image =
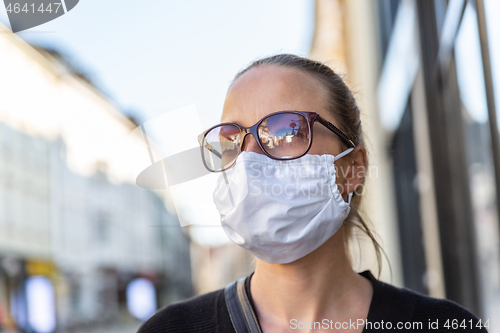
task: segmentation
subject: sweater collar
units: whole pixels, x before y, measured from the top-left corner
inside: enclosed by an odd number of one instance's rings
[[[410,322],[413,315],[413,302],[409,302],[404,292],[403,294],[400,289],[376,279],[369,270],[357,274],[366,278],[372,283],[373,289],[373,293],[366,322],[372,322],[372,326],[366,325],[362,332],[364,333],[373,332],[379,332],[382,330],[375,328],[382,323],[391,322],[393,329],[396,328],[397,322]],[[398,330],[399,332],[403,332],[405,330]]]

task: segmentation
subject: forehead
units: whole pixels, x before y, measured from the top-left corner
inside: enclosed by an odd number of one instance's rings
[[[222,121],[237,122],[244,126],[250,126],[266,115],[274,112],[287,110],[306,111],[313,111],[321,114],[325,113],[326,97],[326,90],[321,83],[311,75],[295,69],[272,65],[265,65],[251,69],[236,80],[228,91],[223,110]]]

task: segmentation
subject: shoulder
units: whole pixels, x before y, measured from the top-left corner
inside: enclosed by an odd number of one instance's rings
[[[414,304],[415,310],[415,315],[425,315],[444,316],[448,315],[454,317],[458,317],[470,319],[475,317],[473,314],[459,304],[447,299],[436,298],[430,297],[408,289],[404,288],[402,290],[409,295],[412,299]]]
[[[216,311],[221,299],[223,300],[224,294],[224,289],[219,290],[198,296],[172,304],[162,308],[139,328],[138,333],[175,332],[215,332],[216,320]]]
[[[486,332],[485,328],[481,327],[486,323],[483,323],[472,313],[464,307],[453,301],[446,299],[433,298],[407,289],[404,289],[412,298],[414,306],[413,321],[425,323],[428,325],[431,323],[436,327],[432,330],[436,332],[453,330],[466,332]]]
[[[372,319],[375,322],[385,320],[397,324],[398,322],[405,323],[411,327],[410,332],[424,329],[430,329],[434,332],[447,332],[451,331],[476,332],[487,332],[481,325],[482,324],[476,316],[460,305],[450,300],[430,297],[406,288],[400,288],[380,281],[374,278],[369,271],[359,273],[370,280],[373,286],[373,296],[368,319]]]

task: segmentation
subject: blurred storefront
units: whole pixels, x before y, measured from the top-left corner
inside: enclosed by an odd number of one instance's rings
[[[13,256],[5,256],[1,255],[0,260],[0,327],[5,330],[10,331],[16,330],[19,323],[23,324],[25,321],[26,310],[23,305],[24,296],[22,292],[25,278],[24,264],[22,260]]]
[[[317,0],[316,31],[311,55],[324,61],[337,60],[333,65],[349,74],[345,79],[357,94],[368,141],[370,163],[379,167],[377,178],[368,180],[366,198],[367,210],[381,236],[393,268],[393,282],[436,297],[446,297],[467,307],[484,320],[497,321],[500,310],[500,259],[499,237],[500,147],[497,104],[499,89],[494,86],[494,79],[499,80],[497,65],[500,34],[499,29],[492,29],[498,4],[494,1],[438,0]],[[391,280],[386,270],[383,279]],[[370,258],[365,259],[370,268]]]
[[[365,216],[374,226],[382,241],[384,250],[387,254],[391,267],[384,259],[380,278],[398,285],[403,285],[397,218],[395,212],[392,176],[390,171],[391,159],[386,150],[387,131],[381,127],[376,94],[378,82],[379,63],[377,50],[376,19],[373,15],[375,9],[371,1],[316,0],[316,10],[315,31],[310,52],[311,58],[324,62],[341,75],[354,94],[359,108],[364,135],[364,144],[368,152],[368,165],[367,175],[362,193],[362,208]],[[360,233],[359,246],[356,242],[351,250],[361,252],[353,256],[355,267],[359,272],[369,268],[376,277],[378,270],[376,256],[369,241]]]
[[[137,171],[144,167],[138,157],[148,154],[142,138],[129,135],[137,125],[120,112],[108,98],[58,52],[32,46],[0,25],[0,54],[3,60],[0,64],[0,193],[0,328],[9,331],[53,331],[64,332],[70,330],[97,331],[102,325],[125,323],[138,326],[140,318],[135,318],[127,306],[127,286],[139,277],[150,282],[155,309],[171,302],[191,296],[193,292],[190,255],[190,239],[180,227],[177,216],[168,209],[168,199],[163,192],[143,189],[134,184]]]

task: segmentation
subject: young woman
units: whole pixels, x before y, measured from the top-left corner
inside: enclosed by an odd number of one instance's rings
[[[434,299],[380,282],[368,271],[357,273],[353,270],[348,253],[348,245],[354,227],[358,227],[372,239],[379,258],[381,249],[358,212],[361,196],[355,194],[364,184],[367,156],[363,143],[359,110],[350,90],[336,73],[321,63],[289,54],[280,54],[256,61],[237,74],[227,93],[222,115],[222,124],[212,127],[199,136],[204,164],[211,171],[221,173],[214,194],[214,201],[220,213],[223,228],[231,240],[254,254],[257,259],[254,273],[223,289],[168,306],[160,311],[141,327],[140,332],[288,332],[292,331],[313,332],[425,331],[440,332],[454,331],[477,332],[486,330],[477,326],[478,319],[459,305],[448,300]],[[450,326],[458,321],[467,325],[457,328]]]

